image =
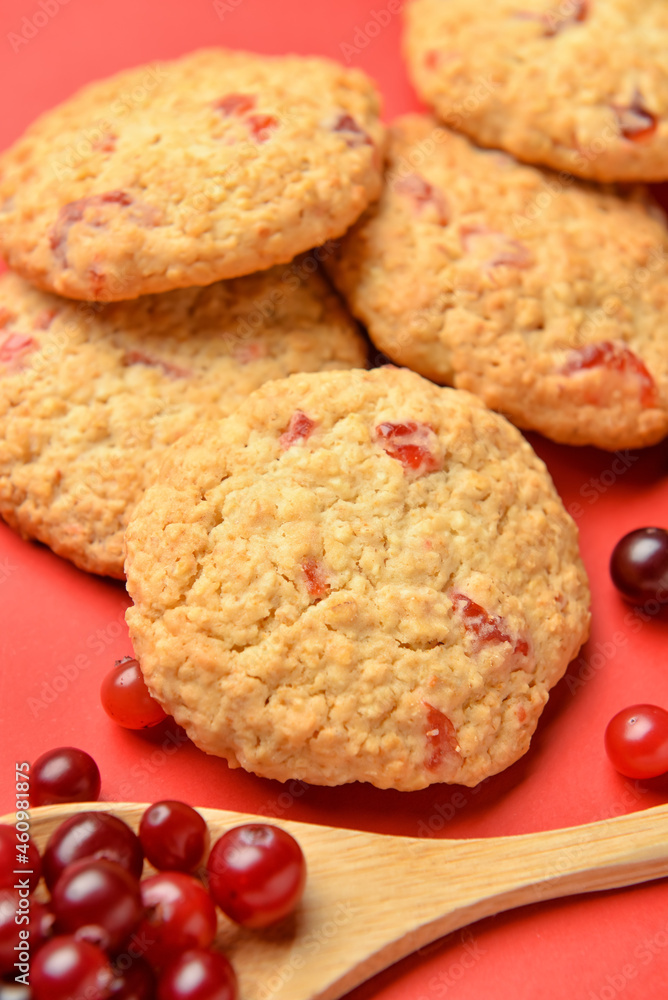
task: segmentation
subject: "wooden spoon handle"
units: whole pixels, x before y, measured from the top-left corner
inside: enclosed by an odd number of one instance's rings
[[[432,840],[381,835],[282,820],[278,823],[298,839],[308,860],[309,878],[303,904],[294,920],[260,936],[222,921],[217,938],[239,972],[243,1000],[336,1000],[364,980],[420,947],[475,920],[537,900],[628,885],[668,875],[668,805],[577,827],[516,836],[467,840]],[[41,848],[61,820],[85,809],[109,809],[136,828],[145,806],[129,803],[96,803],[38,808],[31,814],[32,834]],[[233,825],[263,818],[211,809],[200,809],[214,838]],[[0,822],[14,822],[7,815]]]
[[[317,1000],[332,1000],[398,959],[444,935],[485,917],[539,900],[630,885],[668,875],[668,806],[659,806],[636,814],[609,819],[582,826],[508,837],[467,840],[415,840],[411,838],[383,838],[384,844],[375,849],[375,858],[355,861],[355,903],[363,913],[365,958],[338,981],[335,990],[317,993]],[[356,944],[352,941],[348,955],[351,965]]]

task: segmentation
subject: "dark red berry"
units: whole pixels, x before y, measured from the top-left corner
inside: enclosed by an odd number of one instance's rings
[[[238,995],[237,980],[233,969],[228,960],[220,953],[203,949],[192,949],[182,953],[169,964],[160,978],[157,993],[157,1000],[237,1000]]]
[[[103,680],[100,691],[101,702],[105,711],[113,721],[125,728],[136,730],[153,727],[165,719],[166,715],[159,703],[151,696],[142,674],[138,661],[133,658],[127,657],[116,662],[114,667]]]
[[[303,854],[296,840],[283,829],[267,824],[247,824],[228,831],[213,845],[207,865],[210,892],[215,901],[230,918],[238,923],[251,928],[265,927],[283,918],[293,911],[301,898],[306,878],[306,866]]]
[[[52,890],[64,868],[73,862],[84,858],[99,859],[103,858],[114,861],[122,866],[136,878],[141,876],[143,864],[143,852],[140,840],[127,824],[117,817],[105,812],[84,811],[61,823],[50,837],[44,852],[43,868],[46,885]]]
[[[201,883],[191,876],[180,872],[162,872],[141,882],[141,895],[145,916],[140,926],[139,936],[146,948],[146,958],[156,968],[161,968],[178,952],[191,948],[206,948],[213,942],[218,924],[213,900]]]
[[[154,804],[145,811],[140,822],[139,835],[143,849],[149,862],[158,870],[168,870],[191,872],[197,869],[203,862],[209,845],[209,834],[207,824],[201,815],[189,805],[179,801],[165,800]]]
[[[99,770],[93,758],[84,751],[71,747],[63,747],[45,752],[32,765],[30,779],[30,803],[34,807],[50,804],[57,804],[73,802],[94,801],[99,797],[101,780]]]
[[[107,1000],[109,987],[112,981],[112,971],[107,957],[103,950],[87,941],[79,940],[70,935],[56,937],[39,950],[31,964],[30,978],[33,1000],[69,1000],[83,998],[87,1000]]]
[[[110,1000],[154,1000],[157,983],[155,974],[148,962],[141,958],[132,959],[131,964],[127,965],[128,956],[122,955],[117,958],[114,968],[114,980],[111,987]]]
[[[656,527],[648,527],[634,530],[623,537],[614,548],[610,563],[610,571],[613,582],[622,595],[632,603],[641,604],[649,600],[668,601],[668,530]]]
[[[626,776],[637,779],[645,779],[659,776],[668,772],[668,712],[659,706],[644,704],[629,707],[617,713],[610,721],[605,732],[605,746],[609,759],[618,772]]]
[[[56,928],[59,933],[73,933],[95,943],[112,952],[116,951],[139,923],[143,912],[138,881],[118,864],[112,861],[83,859],[68,866],[62,873],[53,890],[51,905],[56,917]]]

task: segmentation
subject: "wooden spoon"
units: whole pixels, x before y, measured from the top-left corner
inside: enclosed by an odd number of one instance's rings
[[[538,900],[629,885],[668,875],[668,805],[581,826],[516,836],[462,840],[434,840],[382,835],[282,820],[278,824],[297,838],[306,856],[309,874],[304,900],[295,916],[266,932],[247,931],[222,918],[217,941],[233,963],[239,976],[241,1000],[336,1000],[357,985],[413,951],[473,921]],[[31,812],[31,834],[41,849],[59,822],[82,810],[110,810],[136,829],[146,805],[102,802],[37,808]],[[213,841],[227,829],[240,823],[264,821],[262,817],[205,808],[199,810],[209,825]],[[14,824],[11,814],[0,822]]]

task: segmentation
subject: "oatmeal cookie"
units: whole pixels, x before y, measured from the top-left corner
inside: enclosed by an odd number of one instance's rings
[[[167,447],[200,421],[225,416],[265,381],[301,371],[365,365],[366,351],[363,340],[323,277],[312,273],[312,255],[291,264],[240,279],[143,298],[130,303],[92,306],[41,293],[13,273],[0,277],[0,515],[24,536],[38,539],[86,571],[123,577],[123,534],[130,511],[148,483],[154,479]]]
[[[377,206],[372,206],[345,238],[328,263],[329,272],[355,314],[367,324],[373,342],[392,359],[438,381],[474,392],[521,427],[537,430],[556,441],[614,450],[655,444],[668,433],[668,231],[663,217],[641,191],[621,195],[514,161],[509,155],[477,149],[466,138],[442,128],[431,117],[414,115],[399,119],[393,127],[386,188]]]
[[[416,89],[448,125],[464,132],[482,145],[505,149],[519,158],[598,181],[658,181],[668,179],[668,5],[662,0],[485,0],[413,0],[407,8],[406,53]]]
[[[228,419],[198,428],[169,452],[161,479],[137,505],[126,535],[128,588],[135,605],[126,612],[133,642],[150,690],[203,750],[263,776],[332,785],[358,780],[409,791],[437,782],[475,784],[513,763],[526,751],[549,692],[588,635],[588,586],[578,551],[577,530],[558,497],[545,466],[515,428],[469,393],[440,388],[407,370],[387,368],[297,375],[261,387]]]
[[[244,275],[293,259],[295,255],[342,234],[380,192],[384,130],[378,119],[379,101],[373,85],[363,73],[321,58],[273,57],[213,49],[194,53],[176,61],[130,70],[89,86],[41,118],[0,159],[0,249],[12,268],[42,289],[83,300],[114,301]]]

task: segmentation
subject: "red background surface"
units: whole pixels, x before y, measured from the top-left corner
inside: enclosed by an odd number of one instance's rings
[[[102,770],[102,798],[112,801],[182,797],[197,805],[253,811],[264,815],[403,834],[458,837],[512,834],[586,822],[663,803],[668,796],[668,778],[642,783],[622,778],[609,767],[601,743],[606,722],[619,708],[643,700],[668,706],[668,672],[665,665],[668,618],[661,613],[637,619],[615,594],[606,571],[611,550],[622,533],[644,524],[665,524],[668,490],[666,446],[620,455],[557,446],[531,435],[580,527],[582,551],[592,581],[594,622],[591,640],[550,699],[529,753],[513,767],[474,790],[439,786],[410,795],[355,785],[332,789],[302,786],[298,796],[288,796],[282,785],[235,770],[197,750],[170,721],[146,735],[123,731],[108,720],[98,703],[99,682],[114,660],[131,651],[122,615],[128,602],[123,585],[85,575],[38,544],[26,543],[0,523],[0,813],[12,809],[14,761],[29,761],[52,746],[72,744],[92,752]],[[400,16],[386,16],[388,1],[222,0],[217,7],[209,0],[41,0],[2,0],[0,15],[0,149],[10,143],[37,114],[69,95],[79,85],[127,66],[175,56],[202,45],[219,44],[271,53],[323,53],[362,67],[375,77],[384,95],[387,118],[418,107],[400,58]],[[478,923],[431,946],[354,991],[353,1000],[478,1000],[492,997],[498,1000],[615,1000],[665,996],[668,982],[668,884],[659,882],[620,891],[534,905]],[[22,45],[16,40],[22,33],[35,35]]]

